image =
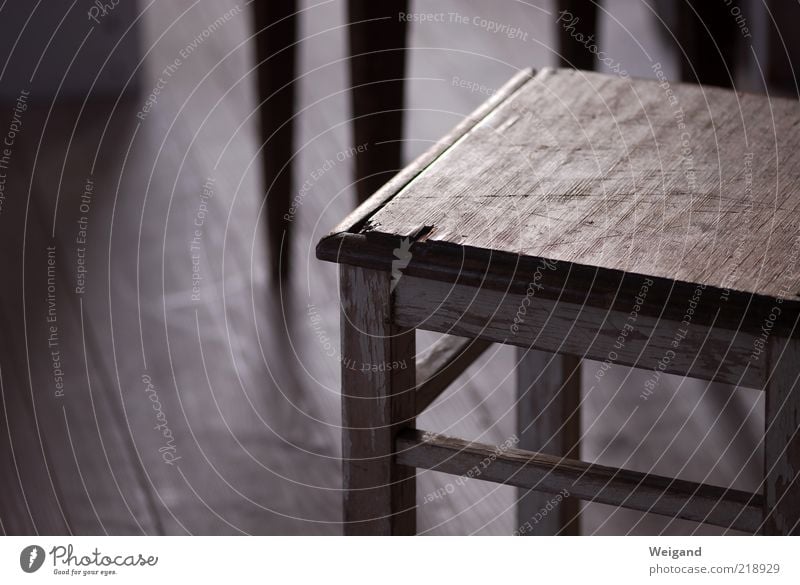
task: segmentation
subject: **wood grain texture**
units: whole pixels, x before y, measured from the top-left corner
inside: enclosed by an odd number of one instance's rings
[[[773,535],[800,535],[800,437],[797,432],[800,427],[800,385],[797,380],[800,375],[800,344],[795,340],[788,341],[775,338],[769,340],[768,355],[771,375],[766,387],[765,446],[765,485],[764,518],[763,533]]]
[[[566,489],[571,497],[736,529],[754,533],[761,523],[763,499],[759,495],[708,485],[586,463],[570,459],[510,448],[499,452],[497,447],[455,439],[420,430],[408,430],[400,434],[397,443],[398,460],[401,464],[463,476],[476,468],[481,472],[472,476],[484,480],[553,493],[558,493]]]
[[[558,272],[568,287],[547,292],[551,295],[584,295],[591,290],[591,304],[613,303],[624,274],[649,275],[657,281],[644,312],[677,318],[696,284],[708,288],[698,319],[717,320],[716,325],[757,332],[774,298],[784,297],[787,318],[777,325],[780,330],[798,310],[800,284],[791,269],[799,257],[796,220],[800,174],[800,104],[790,101],[681,84],[617,78],[599,74],[561,70],[542,70],[399,192],[370,216],[361,228],[321,246],[334,251],[319,256],[378,269],[398,238],[415,237],[407,273],[450,281],[472,282],[500,289],[525,287],[538,258],[558,261]]]
[[[752,360],[754,338],[747,334],[736,334],[695,324],[684,324],[639,314],[633,323],[628,320],[634,305],[632,300],[626,312],[597,309],[589,306],[514,293],[504,293],[493,290],[404,276],[395,289],[394,321],[399,325],[482,339],[555,353],[570,355],[661,372],[671,373],[736,385],[760,388],[763,380],[763,360]]]
[[[767,4],[771,18],[767,25],[768,40],[766,74],[771,92],[777,92],[790,98],[798,95],[798,82],[796,74],[796,64],[800,59],[800,42],[791,32],[793,23],[797,22],[800,17],[800,4],[778,0],[769,0]]]
[[[532,69],[524,69],[514,76],[489,99],[463,120],[450,132],[403,169],[355,210],[348,215],[325,237],[319,242],[316,252],[319,259],[337,262],[346,234],[357,233],[369,217],[384,205],[473,128],[479,122],[532,77],[533,73]],[[346,251],[350,252],[349,244]]]
[[[737,52],[741,36],[734,16],[730,13],[731,7],[721,2],[709,2],[702,0],[682,0],[681,5],[678,9],[678,52],[681,68],[681,77],[684,81],[723,87],[734,87],[735,71]]]
[[[453,336],[444,336],[431,346],[418,360],[417,367],[416,413],[420,414],[438,398],[492,343],[483,340],[457,337]]]
[[[581,360],[575,357],[550,354],[534,350],[518,348],[517,381],[517,408],[519,447],[525,450],[538,452],[580,460],[581,415]],[[518,525],[531,527],[525,535],[580,535],[580,504],[576,498],[567,498],[561,501],[556,512],[541,516],[552,496],[536,491],[521,489],[518,505]]]
[[[387,273],[343,266],[340,273],[341,294],[342,398],[344,513],[344,534],[357,535],[414,535],[416,523],[415,470],[395,465],[393,456],[396,434],[404,428],[413,427],[415,418],[415,334],[413,330],[403,330],[391,324],[390,277]]]

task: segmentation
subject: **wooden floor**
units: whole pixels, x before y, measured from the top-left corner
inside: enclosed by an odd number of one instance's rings
[[[315,242],[352,208],[354,197],[347,83],[345,1],[302,2],[296,184],[310,186],[298,199],[291,283],[277,295],[268,280],[259,156],[248,8],[231,0],[152,2],[142,18],[143,67],[137,81],[140,88],[118,102],[109,98],[38,103],[24,112],[24,128],[16,140],[0,218],[0,376],[2,395],[0,426],[0,527],[6,534],[340,534],[338,299],[335,267],[314,260]],[[665,378],[647,412],[634,406],[648,373],[615,368],[603,378],[606,383],[584,396],[582,459],[754,490],[759,482],[763,403],[755,391],[726,393],[717,387]],[[506,38],[478,26],[419,24],[411,28],[406,155],[409,160],[452,127],[521,67],[552,65],[552,6],[546,1],[485,3],[475,0],[430,0],[413,3],[415,11],[478,15],[523,27],[528,40]],[[515,434],[514,349],[492,347],[419,422],[419,427],[498,445]],[[419,528],[427,534],[510,534],[515,528],[516,489],[470,480],[444,497],[423,505],[423,498],[449,482],[446,476],[426,471],[419,476]],[[647,74],[649,62],[634,38],[672,74],[675,69],[642,7],[626,0],[606,3],[621,22],[604,24],[610,52],[620,55],[632,73]],[[583,516],[585,534],[712,532],[695,525],[589,504]],[[142,120],[146,97],[174,60],[181,61]],[[181,51],[231,8],[233,15],[183,58]],[[85,291],[76,291],[80,250],[85,249]],[[0,135],[15,106],[10,101],[0,113]],[[421,352],[436,337],[425,334],[418,345]],[[586,364],[587,379],[598,365]]]

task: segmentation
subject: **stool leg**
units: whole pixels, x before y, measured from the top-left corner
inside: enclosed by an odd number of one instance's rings
[[[399,431],[415,425],[415,330],[402,330],[391,324],[390,273],[341,265],[340,270],[341,309],[343,466],[344,500],[344,533],[352,535],[413,535],[416,529],[415,470],[395,464],[393,456],[395,437]]]
[[[595,39],[594,44],[598,44],[597,33],[597,19],[598,7],[596,3],[601,0],[558,0],[558,12],[557,16],[560,20],[556,23],[559,55],[559,66],[585,70],[594,70],[596,63],[595,54],[588,49],[586,44],[578,42],[575,37],[581,34],[583,39],[593,35]]]
[[[517,380],[518,394],[517,410],[520,448],[560,456],[579,459],[579,439],[581,430],[580,411],[580,358],[549,354],[545,352],[520,348],[518,352]],[[554,509],[552,501],[555,495],[521,489],[518,505],[518,520],[521,532],[527,535],[580,535],[579,502],[576,498],[565,497]]]
[[[293,121],[295,92],[294,87],[297,31],[296,0],[256,0],[253,4],[256,58],[259,64],[257,71],[259,101],[268,100],[261,105],[259,113],[260,140],[264,143],[261,155],[265,186],[267,229],[273,286],[285,281],[289,271],[289,254],[291,246],[291,222],[284,217],[290,211],[293,194],[292,168],[289,163],[293,153]]]
[[[800,534],[800,436],[798,426],[800,419],[800,391],[798,380],[800,373],[800,340],[770,339],[768,348],[769,370],[771,376],[766,387],[765,414],[765,486],[764,533],[771,535]]]
[[[797,95],[796,82],[796,63],[800,62],[800,43],[792,33],[793,27],[792,23],[796,23],[800,17],[800,4],[793,2],[787,2],[780,0],[770,0],[768,5],[774,19],[768,26],[768,49],[767,80],[769,84],[770,93],[777,90],[787,97]]]

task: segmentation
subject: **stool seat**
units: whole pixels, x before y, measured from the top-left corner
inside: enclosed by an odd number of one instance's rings
[[[563,488],[583,498],[756,532],[783,533],[798,530],[800,452],[794,439],[800,414],[795,386],[798,362],[796,326],[800,311],[798,204],[800,196],[800,103],[671,82],[654,66],[655,80],[635,80],[573,70],[523,71],[449,135],[393,179],[318,244],[317,257],[342,264],[342,352],[365,362],[414,355],[413,330],[427,329],[475,340],[478,356],[488,341],[558,354],[768,390],[764,492],[754,494],[607,469],[538,453],[501,454],[486,479],[556,493]],[[371,509],[389,519],[378,532],[402,532],[411,525],[413,466],[456,473],[481,453],[482,448],[411,429],[417,412],[412,395],[425,385],[425,405],[430,404],[430,375],[421,380],[412,372],[355,373],[342,370],[345,424],[362,430],[345,432],[345,490],[361,504],[345,503],[345,517],[367,532],[378,526],[362,496],[386,482],[385,506]],[[460,372],[467,364],[463,340],[454,344],[453,359],[437,361]],[[381,398],[381,413],[351,398]],[[383,469],[347,458],[388,459]],[[383,433],[384,447],[375,442],[376,433]]]
[[[423,261],[430,263],[428,276],[450,278],[455,270],[463,282],[483,283],[486,264],[493,262],[492,278],[527,286],[530,271],[541,257],[558,262],[557,272],[579,272],[586,280],[570,289],[573,299],[593,291],[614,294],[622,274],[639,274],[658,278],[658,287],[690,294],[696,284],[719,289],[703,296],[720,298],[735,320],[747,315],[744,326],[758,332],[763,322],[759,307],[777,297],[796,298],[800,293],[798,258],[800,188],[800,104],[795,100],[777,99],[687,84],[625,79],[576,70],[543,70],[527,81],[432,163],[421,169],[404,185],[353,226],[344,224],[319,244],[318,255],[327,260],[384,268],[395,258],[385,251],[407,236],[413,243],[412,264],[405,270],[413,275]],[[650,294],[660,314],[664,298]],[[375,258],[365,258],[374,249]]]

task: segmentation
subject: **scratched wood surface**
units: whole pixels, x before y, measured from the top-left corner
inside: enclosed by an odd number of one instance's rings
[[[361,232],[412,237],[422,234],[421,241],[545,258],[614,271],[640,274],[772,297],[800,294],[800,279],[795,270],[798,254],[797,208],[800,203],[800,106],[794,101],[656,81],[629,80],[566,70],[543,70],[371,217]]]
[[[491,343],[480,339],[458,337],[445,335],[435,343],[423,354],[417,356],[416,371],[416,394],[415,401],[417,414],[421,413],[426,409],[456,380],[490,347]]]

